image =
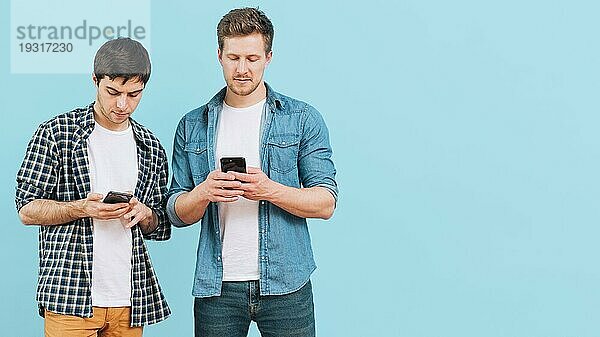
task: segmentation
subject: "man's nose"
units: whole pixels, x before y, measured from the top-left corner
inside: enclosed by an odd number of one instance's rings
[[[125,95],[120,95],[117,99],[117,107],[120,109],[125,109],[127,105],[127,96]]]
[[[237,72],[241,74],[245,74],[247,71],[247,65],[246,60],[243,60],[243,59],[239,61],[237,65]]]

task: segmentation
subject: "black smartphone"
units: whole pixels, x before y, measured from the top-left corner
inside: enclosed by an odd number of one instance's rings
[[[105,203],[113,204],[118,203],[128,203],[131,199],[133,196],[132,194],[123,192],[110,191],[105,197],[103,201]]]
[[[233,171],[241,173],[246,173],[246,162],[244,157],[222,157],[220,160],[222,173],[223,172]]]

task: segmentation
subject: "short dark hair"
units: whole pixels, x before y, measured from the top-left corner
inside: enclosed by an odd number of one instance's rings
[[[140,42],[127,38],[117,38],[106,42],[100,47],[95,56],[94,63],[94,73],[97,83],[106,76],[112,80],[119,77],[124,78],[124,83],[132,79],[140,80],[144,85],[148,82],[151,71],[151,65],[147,51]]]
[[[224,39],[229,37],[246,36],[255,33],[260,33],[263,37],[265,44],[265,49],[266,53],[271,52],[274,33],[274,29],[270,20],[265,14],[265,13],[257,8],[238,8],[230,11],[219,21],[217,28],[217,36],[219,49],[222,50],[224,45]]]

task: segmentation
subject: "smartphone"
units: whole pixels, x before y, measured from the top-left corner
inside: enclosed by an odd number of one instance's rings
[[[118,203],[128,203],[131,199],[133,196],[132,194],[123,192],[110,191],[105,197],[103,201],[105,203],[113,204]]]
[[[233,171],[241,173],[246,173],[246,162],[244,157],[222,157],[220,160],[222,173],[223,172]]]

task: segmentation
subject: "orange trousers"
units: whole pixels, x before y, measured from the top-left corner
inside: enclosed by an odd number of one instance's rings
[[[89,318],[58,314],[46,310],[44,323],[45,335],[47,337],[142,337],[143,327],[130,327],[130,318],[131,312],[130,307],[116,307],[112,308],[97,307],[93,307],[93,317]]]

